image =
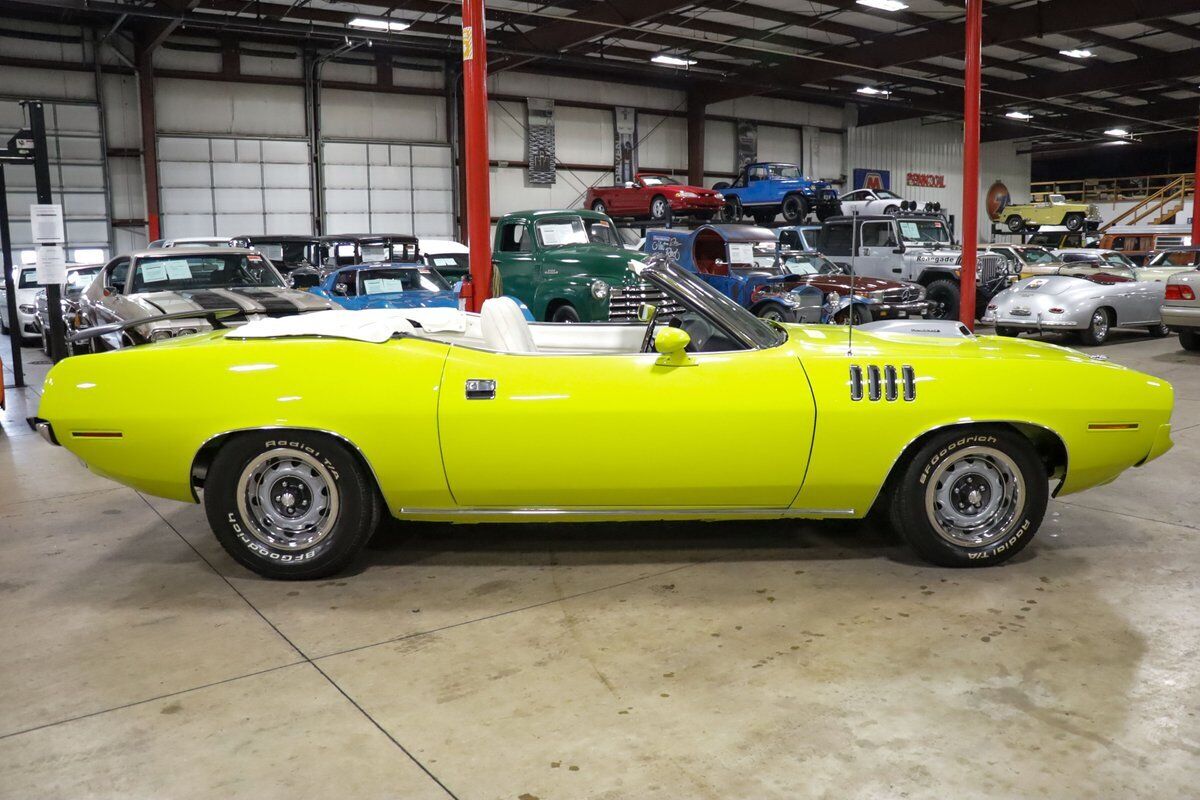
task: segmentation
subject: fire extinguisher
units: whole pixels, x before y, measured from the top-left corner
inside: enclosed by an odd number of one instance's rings
[[[460,284],[458,295],[458,308],[460,312],[466,312],[473,294],[473,288],[469,273],[463,279]]]

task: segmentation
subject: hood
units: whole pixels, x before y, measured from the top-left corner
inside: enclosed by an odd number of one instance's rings
[[[329,301],[307,292],[277,287],[224,288],[175,291],[147,292],[133,295],[128,298],[143,307],[149,315],[165,314],[210,309],[236,308],[247,314],[278,316],[322,310],[331,308]]]
[[[542,258],[547,263],[563,265],[564,271],[592,273],[597,277],[619,275],[628,270],[629,261],[645,261],[647,255],[620,247],[601,244],[576,244],[545,250]]]

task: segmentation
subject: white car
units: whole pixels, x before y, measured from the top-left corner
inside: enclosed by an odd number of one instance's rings
[[[902,208],[903,198],[888,190],[859,189],[845,194],[840,197],[842,215],[850,216],[856,213],[860,215],[877,215],[898,213]]]
[[[31,266],[13,269],[13,282],[16,298],[16,325],[9,317],[7,292],[5,283],[0,280],[0,333],[9,334],[15,330],[22,341],[39,338],[40,332],[35,322],[36,312],[36,296],[41,289],[37,282],[36,268]]]
[[[147,249],[154,249],[180,247],[232,247],[230,239],[218,237],[180,237],[182,238],[156,240],[147,244]]]
[[[429,239],[421,238],[418,242],[418,246],[421,257],[425,264],[441,273],[446,280],[453,284],[463,279],[469,271],[469,249],[466,245],[451,240]]]

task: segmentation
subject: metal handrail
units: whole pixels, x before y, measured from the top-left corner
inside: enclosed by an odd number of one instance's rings
[[[1175,180],[1153,193],[1105,224],[1103,230],[1118,224],[1136,224],[1152,214],[1159,212],[1169,203],[1180,202],[1180,208],[1187,191],[1187,174],[1180,174]]]
[[[1064,195],[1068,200],[1080,202],[1119,202],[1146,198],[1171,185],[1183,177],[1186,189],[1194,183],[1194,173],[1171,173],[1137,176],[1106,178],[1088,178],[1065,180],[1030,182],[1031,194],[1055,193]]]

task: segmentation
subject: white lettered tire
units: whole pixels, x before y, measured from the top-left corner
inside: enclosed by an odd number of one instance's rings
[[[975,567],[999,564],[1011,558],[1030,542],[1044,517],[1049,495],[1046,467],[1029,441],[1017,432],[1003,427],[954,428],[931,435],[901,470],[895,482],[891,523],[921,557],[937,565],[952,567]]]
[[[236,561],[265,577],[277,579],[312,579],[330,576],[345,568],[360,552],[378,525],[382,505],[372,477],[348,446],[329,434],[301,430],[285,431],[267,430],[236,435],[221,447],[209,467],[204,488],[204,505],[209,522],[220,544]]]

